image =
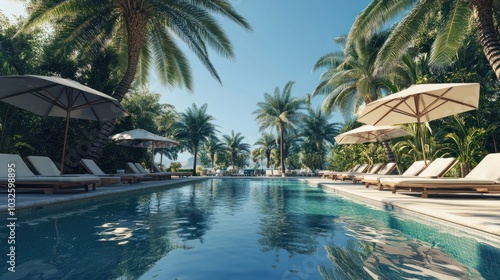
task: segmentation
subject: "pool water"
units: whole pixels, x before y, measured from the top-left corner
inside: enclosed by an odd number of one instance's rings
[[[215,179],[167,190],[155,190],[93,201],[71,206],[58,207],[43,214],[20,216],[16,233],[16,273],[8,272],[6,262],[1,262],[0,279],[415,279],[500,279],[500,248],[472,237],[465,232],[429,223],[418,223],[416,217],[407,217],[350,200],[299,181],[289,180]],[[8,231],[2,227],[0,234],[4,242]],[[7,252],[6,242],[1,243],[2,252]]]

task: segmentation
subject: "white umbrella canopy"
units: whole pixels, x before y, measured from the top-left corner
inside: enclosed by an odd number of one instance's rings
[[[418,123],[424,160],[425,162],[425,148],[420,123],[429,121],[460,113],[478,108],[479,100],[480,87],[479,83],[443,83],[441,84],[424,84],[414,85],[404,90],[399,92],[374,101],[366,105],[359,117],[357,121],[373,125],[388,125],[408,123]]]
[[[357,128],[343,133],[336,136],[335,139],[338,144],[355,144],[371,142],[380,142],[399,137],[406,136],[410,134],[409,132],[399,127],[395,126],[386,126],[388,125],[380,126],[364,125]]]
[[[15,106],[42,116],[46,116],[67,117],[69,112],[71,118],[94,120],[100,121],[105,120],[128,116],[128,112],[123,108],[115,98],[98,91],[72,80],[56,77],[28,75],[21,76],[0,76],[0,100]]]
[[[15,106],[42,116],[47,116],[66,117],[66,124],[60,172],[63,174],[66,144],[69,122],[69,118],[74,118],[100,121],[118,118],[130,115],[115,98],[98,91],[72,80],[56,77],[28,75],[20,75],[18,76],[0,76],[0,100]]]
[[[115,141],[117,145],[122,145],[131,147],[146,148],[152,148],[152,160],[151,164],[155,163],[154,162],[154,148],[164,148],[171,147],[175,146],[179,144],[178,142],[169,138],[154,134],[146,130],[142,129],[135,129],[116,134],[109,137],[109,139]]]

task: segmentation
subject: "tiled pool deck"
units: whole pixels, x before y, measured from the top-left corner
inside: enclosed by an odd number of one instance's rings
[[[311,178],[302,178],[297,178],[306,181],[312,185],[318,185],[329,191],[337,193],[356,201],[381,206],[387,209],[408,211],[434,218],[454,225],[469,228],[479,234],[483,233],[489,239],[500,245],[500,195],[489,194],[485,195],[478,194],[458,195],[435,195],[423,200],[417,195],[404,194],[404,192],[393,194],[389,191],[379,191],[373,188],[366,189],[363,184],[355,184],[348,182],[333,181],[329,179]],[[199,177],[175,178],[171,180],[144,182],[130,185],[124,184],[98,188],[94,191],[84,193],[80,190],[49,195],[33,193],[17,193],[16,198],[16,211],[20,211],[42,207],[104,196],[110,196],[115,194],[143,190],[153,188],[171,188],[205,180],[215,177]],[[0,214],[7,212],[7,194],[2,192],[0,200]],[[235,178],[250,178],[248,177],[231,177]]]

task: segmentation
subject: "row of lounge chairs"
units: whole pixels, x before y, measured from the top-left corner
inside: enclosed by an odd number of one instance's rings
[[[404,189],[414,192],[421,192],[421,198],[427,198],[428,194],[451,193],[496,193],[500,192],[500,169],[498,165],[500,162],[500,153],[487,155],[473,170],[463,178],[436,178],[419,176],[418,178],[413,177],[383,178],[379,178],[380,185],[386,188],[391,188],[394,194],[398,190]]]
[[[325,173],[323,177],[333,178],[331,180],[344,180],[348,179],[354,182],[364,182],[367,189],[372,185],[377,186],[378,190],[390,189],[394,194],[399,190],[405,190],[413,192],[419,192],[422,198],[427,198],[429,194],[450,193],[495,193],[500,192],[500,168],[496,165],[500,163],[500,153],[487,155],[468,175],[463,178],[449,178],[443,176],[458,163],[454,157],[444,158],[438,158],[431,162],[426,167],[424,161],[415,161],[402,175],[390,175],[396,164],[388,163],[383,169],[380,164],[374,164],[367,173],[368,168],[367,164],[357,165],[348,172],[331,172]]]
[[[0,165],[5,168],[0,168],[0,187],[6,188],[9,187],[9,177],[11,185],[10,186],[14,185],[16,190],[20,188],[30,190],[43,190],[45,194],[50,194],[56,192],[61,189],[74,188],[84,188],[87,192],[90,186],[94,190],[101,181],[99,177],[90,175],[86,176],[60,176],[57,168],[51,160],[53,166],[41,167],[40,169],[46,172],[56,172],[57,175],[44,176],[42,175],[35,175],[29,168],[19,155],[11,154],[0,154]],[[13,168],[11,169],[7,168],[8,166]]]
[[[94,191],[96,187],[121,183],[133,183],[140,182],[144,180],[152,180],[171,179],[172,175],[182,177],[192,175],[188,172],[164,172],[155,164],[154,168],[156,171],[150,173],[139,164],[126,163],[132,173],[122,174],[105,174],[94,161],[89,159],[83,159],[80,161],[89,174],[75,174],[61,175],[59,170],[51,159],[47,157],[37,156],[30,156],[26,157],[26,162],[18,155],[12,154],[0,154],[0,164],[4,166],[12,166],[12,169],[4,168],[0,168],[0,187],[5,188],[9,188],[9,181],[15,185],[16,189],[33,190],[41,190],[47,194],[52,194],[62,189],[77,188],[83,188],[87,192],[91,187]],[[32,172],[33,169],[38,175]],[[26,163],[27,161],[31,169]]]

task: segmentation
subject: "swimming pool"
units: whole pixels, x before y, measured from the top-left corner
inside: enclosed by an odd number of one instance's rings
[[[36,215],[20,216],[16,232],[17,264],[15,273],[7,272],[7,263],[1,262],[0,279],[369,279],[371,275],[383,275],[388,278],[440,279],[454,277],[458,279],[500,279],[500,249],[477,240],[455,229],[418,223],[414,217],[407,217],[355,202],[298,181],[291,180],[215,179],[167,190],[156,190],[101,199],[71,206],[61,206]],[[8,236],[3,228],[0,236]],[[7,251],[6,244],[2,244],[2,250]]]

